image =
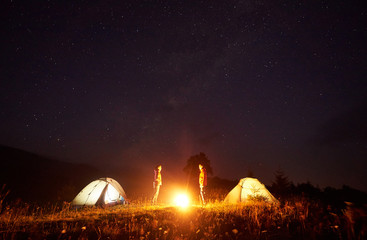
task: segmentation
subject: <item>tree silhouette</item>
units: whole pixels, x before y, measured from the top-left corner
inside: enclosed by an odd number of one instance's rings
[[[275,180],[272,184],[271,189],[279,196],[284,197],[289,191],[291,184],[288,178],[282,170],[277,170],[275,173]]]
[[[187,161],[187,163],[183,170],[186,174],[188,177],[188,184],[193,187],[197,185],[198,185],[199,167],[198,169],[199,164],[203,165],[205,169],[206,169],[208,174],[212,175],[213,171],[211,165],[210,166],[210,161],[204,153],[201,152],[197,155],[191,156]]]

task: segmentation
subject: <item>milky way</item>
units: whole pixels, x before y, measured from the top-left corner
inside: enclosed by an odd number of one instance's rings
[[[69,3],[58,1],[35,3],[28,1],[8,1],[1,11],[1,50],[0,143],[64,160],[94,164],[129,165],[150,169],[160,161],[171,172],[181,172],[187,159],[193,155],[203,151],[211,161],[215,175],[230,179],[241,178],[250,170],[270,184],[276,169],[282,169],[294,183],[310,181],[321,186],[340,186],[344,184],[366,190],[367,122],[366,46],[367,26],[365,7],[359,1],[229,1],[73,1]]]

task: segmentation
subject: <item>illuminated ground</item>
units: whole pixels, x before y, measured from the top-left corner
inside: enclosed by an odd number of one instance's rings
[[[66,239],[71,238],[98,239],[241,239],[245,238],[254,239],[282,239],[301,238],[305,239],[314,238],[338,239],[338,236],[347,236],[348,230],[345,225],[344,216],[329,212],[309,202],[296,202],[293,204],[280,207],[259,203],[240,205],[209,204],[205,207],[191,205],[186,208],[178,207],[171,205],[160,205],[156,206],[140,205],[117,206],[104,209],[96,208],[77,210],[68,208],[56,209],[46,214],[41,212],[25,213],[20,209],[2,213],[0,220],[0,239],[7,239],[15,238],[20,239],[26,238],[37,239]]]

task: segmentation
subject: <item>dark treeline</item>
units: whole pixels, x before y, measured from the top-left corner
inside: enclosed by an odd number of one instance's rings
[[[306,198],[310,200],[318,201],[323,204],[336,207],[340,209],[345,207],[347,203],[352,203],[356,205],[360,205],[367,204],[367,193],[352,188],[348,186],[342,186],[342,188],[338,189],[331,187],[327,187],[322,189],[317,186],[315,186],[309,182],[294,184],[282,170],[277,170],[274,174],[274,179],[271,185],[265,187],[279,200],[283,203],[286,201],[302,198]],[[230,191],[239,183],[239,179],[233,180],[223,179],[219,177],[208,177],[207,195],[213,200],[223,200],[228,193]],[[190,157],[187,161],[187,163],[183,171],[186,172],[190,180],[191,187],[191,191],[198,191],[198,183],[197,179],[198,173],[198,163],[203,164],[208,170],[208,174],[212,174],[213,170],[210,164],[210,161],[204,153],[200,153]],[[258,178],[250,168],[247,172],[246,177]],[[261,177],[259,179],[261,182]]]
[[[315,186],[309,182],[295,184],[291,181],[288,178],[284,172],[280,170],[275,172],[274,182],[273,180],[272,185],[267,188],[273,193],[273,195],[283,202],[289,199],[300,197],[304,197],[309,199],[314,200],[320,201],[326,204],[334,206],[339,208],[345,206],[346,202],[350,202],[355,204],[360,205],[367,203],[367,193],[358,190],[345,185],[339,189],[331,187],[327,187],[322,189],[317,186]]]
[[[313,201],[316,201],[327,206],[339,209],[345,208],[346,204],[352,204],[358,206],[367,204],[367,193],[345,185],[340,188],[326,187],[322,189],[309,182],[295,184],[287,178],[284,172],[276,170],[274,180],[271,185],[265,187],[282,203],[302,198]],[[227,193],[238,184],[239,180],[230,180],[217,177],[212,177],[208,179],[208,196],[213,199],[223,200]],[[257,177],[252,175],[249,177]]]
[[[107,176],[105,170],[101,169],[84,164],[75,164],[51,159],[21,150],[9,147],[0,146],[0,158],[1,162],[0,173],[0,201],[4,200],[10,202],[22,201],[23,202],[45,204],[43,203],[70,202],[82,188],[92,181],[101,177],[109,176],[119,181],[126,182],[121,180],[121,171],[108,171]],[[306,198],[341,208],[345,206],[346,202],[351,202],[357,204],[363,204],[367,203],[367,193],[345,186],[339,189],[328,187],[322,189],[313,185],[309,182],[295,184],[289,180],[285,173],[281,171],[276,171],[274,175],[274,180],[271,185],[267,186],[268,190],[278,199],[282,202],[296,198]],[[208,177],[207,196],[214,201],[219,201],[223,200],[227,193],[238,184],[239,180],[230,180],[217,177]],[[190,158],[185,168],[188,173],[192,175],[192,191],[198,190],[197,182],[198,170],[197,165],[203,157],[210,174],[211,173],[210,162],[206,155],[201,153]],[[136,176],[126,175],[124,179],[136,179]],[[247,174],[248,177],[256,177],[250,170]],[[132,184],[124,184],[124,188]]]

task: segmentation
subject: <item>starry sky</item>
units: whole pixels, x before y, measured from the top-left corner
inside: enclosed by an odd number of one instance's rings
[[[66,161],[115,166],[127,166],[149,171],[159,163],[163,164],[164,174],[180,174],[189,156],[204,152],[211,161],[215,176],[230,179],[244,178],[250,170],[261,180],[269,185],[274,178],[274,171],[281,169],[295,183],[310,181],[313,185],[340,187],[344,184],[367,191],[366,177],[367,161],[367,92],[366,71],[367,13],[362,1],[331,0],[327,1],[232,0],[222,1],[163,1],[26,1],[8,0],[1,9],[0,68],[0,144],[19,148]]]

